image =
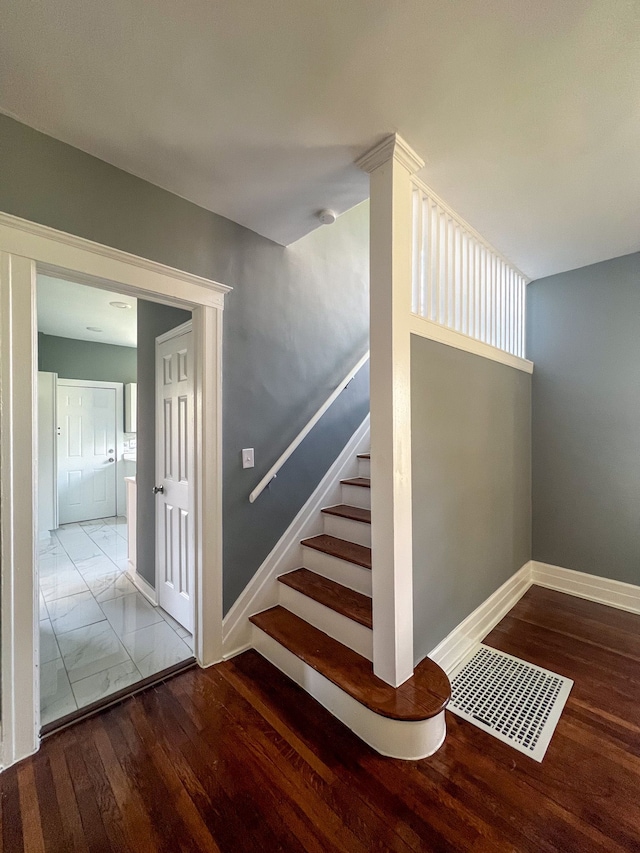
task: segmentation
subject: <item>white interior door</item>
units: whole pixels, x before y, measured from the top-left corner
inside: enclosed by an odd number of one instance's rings
[[[116,515],[116,465],[117,451],[116,400],[117,388],[94,387],[89,383],[84,385],[76,381],[59,379],[57,387],[58,445],[58,511],[60,524],[107,517]]]
[[[193,347],[191,321],[156,339],[156,529],[156,578],[159,605],[192,634],[194,623],[194,553],[193,498],[194,449]]]

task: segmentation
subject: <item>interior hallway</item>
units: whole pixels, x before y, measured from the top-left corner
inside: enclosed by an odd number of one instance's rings
[[[42,542],[39,555],[41,720],[43,726],[192,656],[192,636],[161,608],[152,606],[136,588],[127,575],[127,518],[118,517],[62,525],[47,542]]]
[[[640,848],[640,616],[533,586],[486,640],[488,644],[575,679],[575,684],[542,765],[447,712],[448,736],[443,747],[432,758],[412,763],[386,759],[369,749],[317,703],[252,651],[207,670],[191,670],[45,740],[39,753],[0,774],[2,849],[14,853],[38,851],[244,851],[405,851],[484,853],[498,851],[630,853]]]

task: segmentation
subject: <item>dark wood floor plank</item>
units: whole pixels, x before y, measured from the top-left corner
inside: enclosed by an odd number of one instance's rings
[[[428,760],[403,763],[378,756],[298,687],[252,651],[207,670],[192,670],[45,740],[39,753],[0,775],[0,822],[3,853],[152,853],[238,853],[364,853],[637,853],[640,849],[640,666],[637,656],[640,617],[533,586],[484,642],[572,678],[576,682],[543,762],[535,762],[447,711],[448,735],[444,746]]]
[[[24,843],[24,835],[19,791],[18,772],[18,767],[14,766],[4,771],[0,776],[2,816],[2,850],[13,853],[21,853],[25,850]]]
[[[17,777],[19,792],[19,797],[25,848],[31,853],[45,853],[45,840],[43,832],[43,817],[45,822],[48,816],[46,805],[43,809],[43,813],[41,816],[36,788],[36,782],[34,770],[35,762],[24,762],[17,768]]]

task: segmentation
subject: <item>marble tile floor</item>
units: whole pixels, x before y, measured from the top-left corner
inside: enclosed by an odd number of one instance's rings
[[[63,716],[192,656],[192,636],[159,607],[152,606],[136,588],[127,575],[127,527],[125,518],[118,517],[63,525],[39,546],[41,724],[45,725]]]

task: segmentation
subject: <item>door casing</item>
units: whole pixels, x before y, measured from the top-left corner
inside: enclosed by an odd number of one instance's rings
[[[0,748],[0,767],[5,768],[38,750],[40,741],[37,540],[37,349],[36,274],[40,272],[97,287],[192,310],[195,362],[195,478],[194,489],[195,569],[196,574],[194,652],[200,666],[209,666],[222,658],[222,316],[225,294],[231,289],[222,284],[0,212],[0,528],[1,638],[0,676],[2,684]]]

